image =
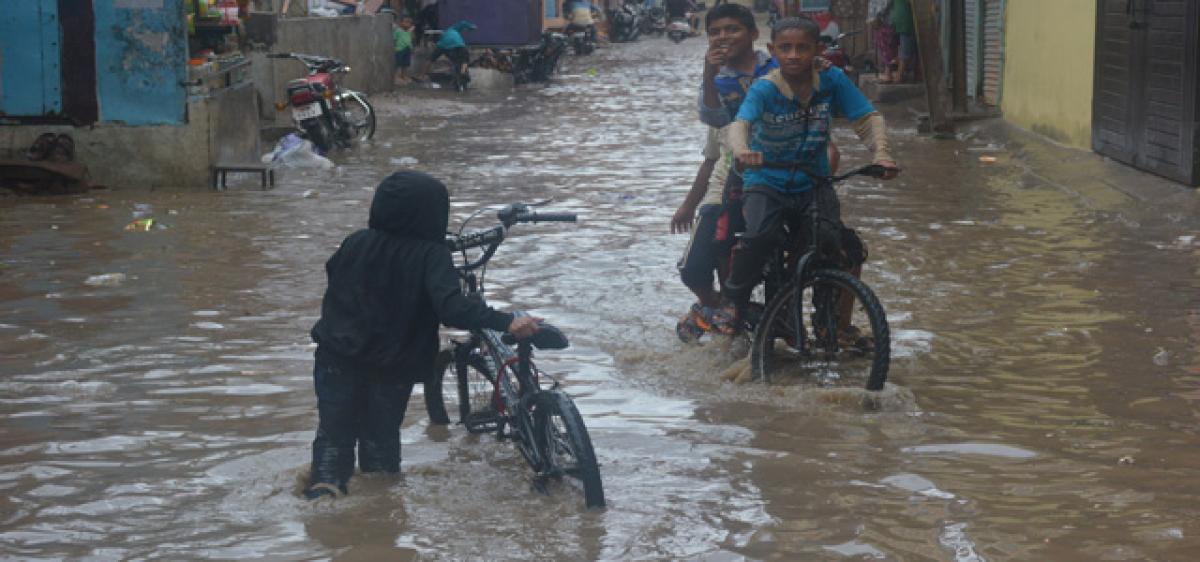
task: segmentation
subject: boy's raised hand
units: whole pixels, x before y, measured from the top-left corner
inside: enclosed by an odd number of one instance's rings
[[[714,76],[726,62],[728,54],[728,47],[717,43],[710,43],[705,56],[705,73]]]
[[[528,338],[538,331],[539,328],[538,323],[543,319],[525,315],[515,317],[507,328],[507,332],[520,339]]]

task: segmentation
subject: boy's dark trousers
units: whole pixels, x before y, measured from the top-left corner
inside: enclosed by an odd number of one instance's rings
[[[743,198],[743,212],[745,220],[745,231],[735,250],[730,274],[723,288],[723,296],[737,306],[744,306],[750,298],[752,291],[762,278],[764,266],[775,248],[783,242],[782,228],[786,222],[793,227],[793,232],[806,239],[810,229],[806,207],[816,201],[821,217],[833,221],[832,225],[822,224],[823,227],[831,227],[835,230],[822,240],[838,240],[840,231],[844,230],[840,217],[840,203],[834,189],[822,187],[796,193],[782,193],[762,185],[746,188]]]
[[[401,374],[350,368],[318,349],[315,355],[314,382],[318,402],[319,424],[314,442],[310,484],[327,483],[344,487],[354,472],[356,443],[360,469],[364,472],[398,472],[400,461],[399,431],[413,387]]]

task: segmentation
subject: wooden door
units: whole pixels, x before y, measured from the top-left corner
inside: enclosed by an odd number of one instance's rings
[[[1135,167],[1192,185],[1200,184],[1200,157],[1197,153],[1197,55],[1200,32],[1200,4],[1191,0],[1098,0],[1092,142],[1094,150]]]
[[[31,117],[52,116],[62,112],[62,90],[60,61],[61,43],[57,0],[22,0],[18,2],[4,2],[0,10],[0,117]]]

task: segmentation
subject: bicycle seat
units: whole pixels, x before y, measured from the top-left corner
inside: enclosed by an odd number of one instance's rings
[[[502,341],[507,344],[512,345],[522,342],[528,342],[535,348],[539,350],[560,350],[569,347],[569,342],[565,334],[560,330],[549,323],[541,322],[539,325],[539,331],[530,337],[519,341],[514,335],[506,333],[502,337]]]

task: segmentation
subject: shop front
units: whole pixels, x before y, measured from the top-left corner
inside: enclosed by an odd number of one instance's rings
[[[194,18],[197,6],[189,0],[123,0],[72,2],[53,0],[10,2],[0,20],[0,109],[0,159],[21,160],[35,139],[49,133],[71,137],[75,161],[86,168],[91,182],[110,186],[205,187],[211,166],[222,160],[252,160],[258,156],[258,131],[253,88],[246,78],[247,62],[231,48],[219,48],[236,24],[212,25],[227,31],[209,33],[210,17]],[[236,19],[236,4],[226,13]]]

